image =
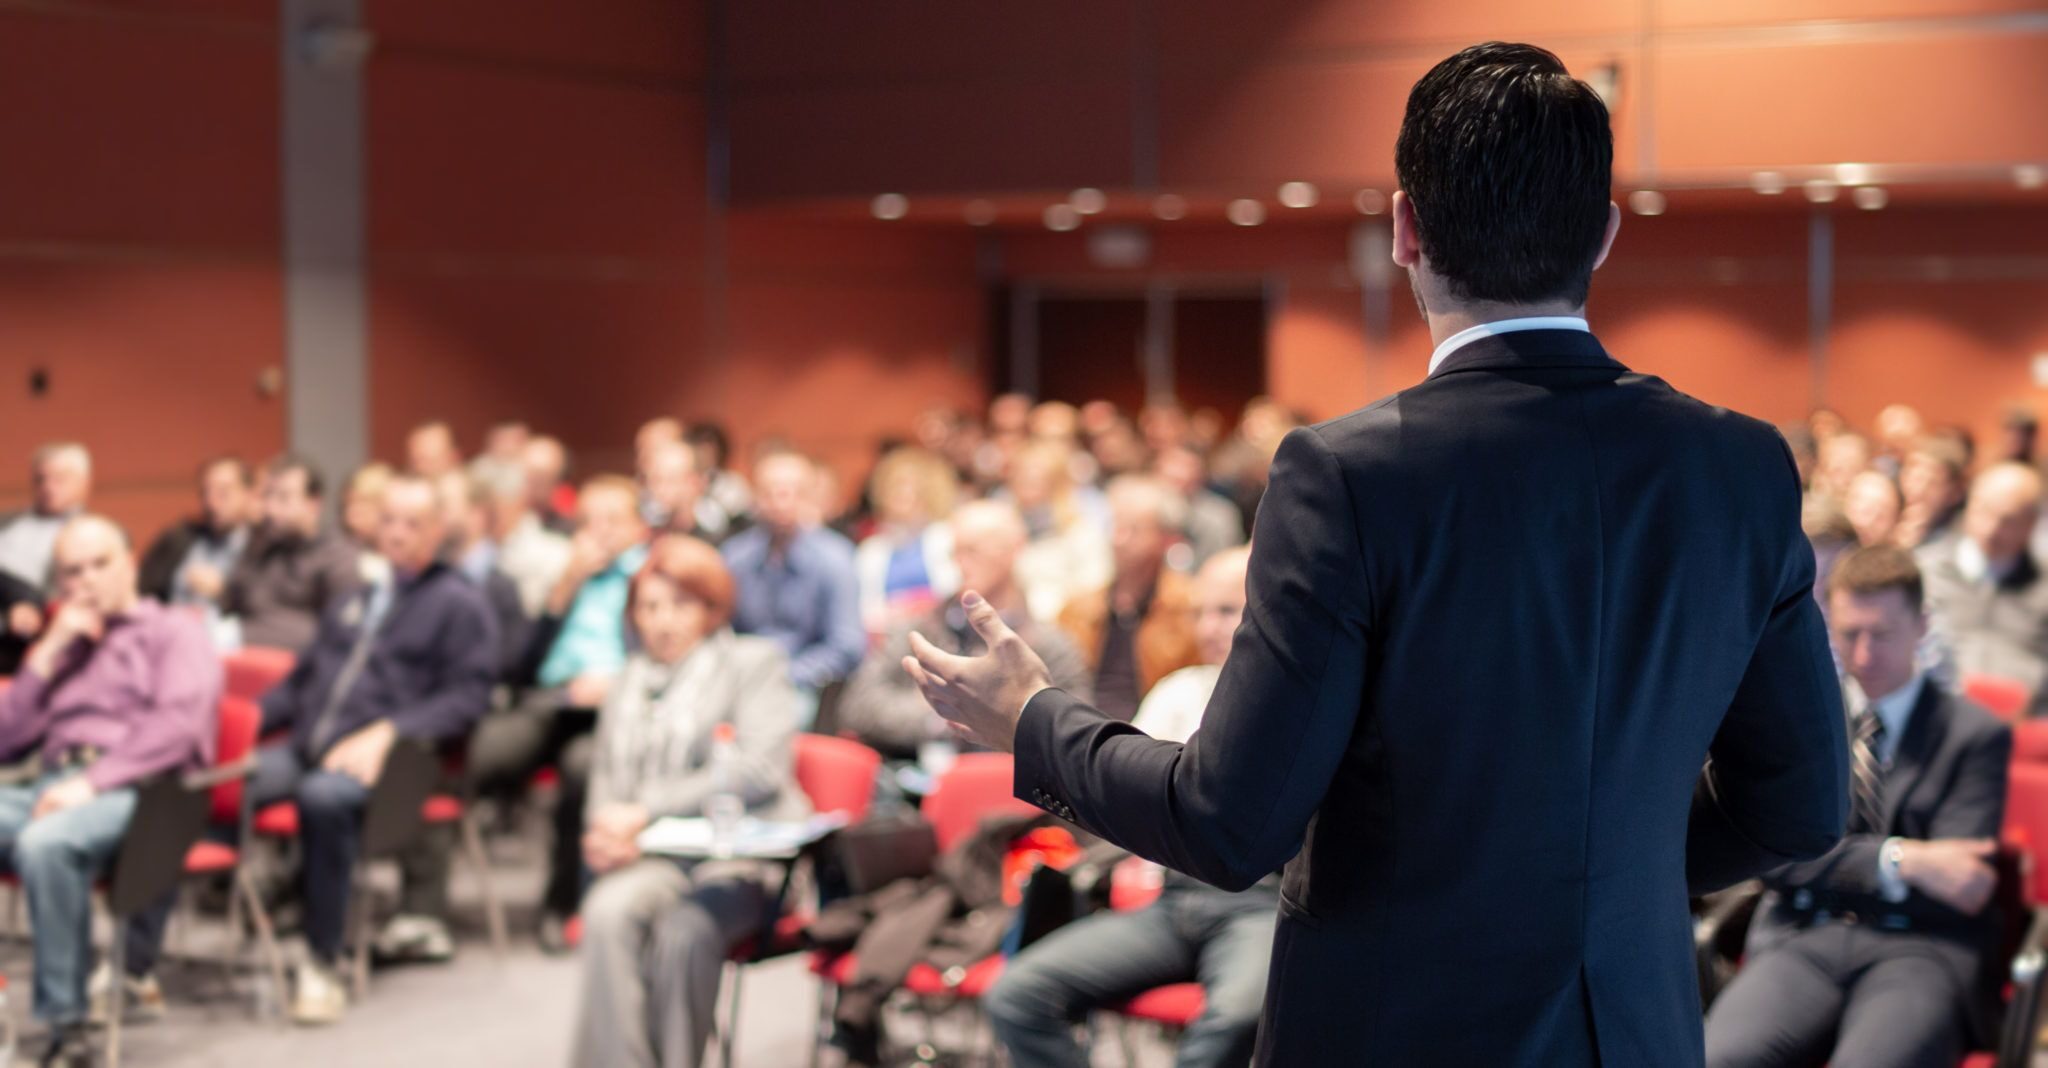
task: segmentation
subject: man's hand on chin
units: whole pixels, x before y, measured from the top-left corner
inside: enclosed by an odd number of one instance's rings
[[[984,598],[970,589],[960,598],[969,621],[989,648],[985,655],[972,657],[946,654],[914,631],[910,634],[911,653],[902,663],[932,707],[967,739],[1003,752],[1013,751],[1017,723],[1028,700],[1052,684],[1044,661],[1021,640]]]

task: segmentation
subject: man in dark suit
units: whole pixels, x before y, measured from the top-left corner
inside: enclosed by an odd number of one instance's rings
[[[1997,961],[2003,920],[1990,904],[1997,877],[1991,861],[2003,815],[2011,737],[2006,727],[1972,702],[1944,692],[1919,669],[1915,651],[1927,631],[1921,574],[1908,553],[1894,547],[1872,547],[1847,556],[1831,577],[1829,623],[1840,660],[1847,671],[1851,729],[1852,811],[1847,838],[1822,858],[1772,871],[1751,930],[1743,966],[1707,1018],[1708,1064],[1748,1068],[1815,1064],[1953,1067],[1971,1039],[1989,1042],[1998,986],[1985,969]]]
[[[1294,431],[1281,443],[1257,520],[1245,618],[1198,732],[1183,745],[1151,739],[1048,686],[1034,658],[971,591],[963,595],[991,653],[966,659],[918,645],[905,664],[943,715],[991,746],[1015,750],[1018,794],[1137,853],[1231,890],[1285,866],[1259,1064],[1690,1065],[1704,1056],[1687,895],[1826,852],[1841,836],[1849,798],[1844,719],[1817,603],[1793,459],[1771,426],[1703,404],[1610,358],[1582,320],[1588,284],[1620,221],[1609,198],[1611,138],[1604,104],[1546,51],[1490,43],[1438,64],[1414,87],[1397,148],[1394,244],[1438,344],[1427,381],[1338,420]]]

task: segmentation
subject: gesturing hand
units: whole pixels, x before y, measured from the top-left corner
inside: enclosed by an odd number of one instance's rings
[[[1018,637],[985,599],[971,589],[962,594],[961,602],[972,626],[989,648],[986,655],[975,657],[945,654],[913,630],[910,636],[912,654],[902,662],[930,705],[967,738],[1005,753],[1013,750],[1017,723],[1026,703],[1041,690],[1051,686],[1049,672],[1041,658]]]

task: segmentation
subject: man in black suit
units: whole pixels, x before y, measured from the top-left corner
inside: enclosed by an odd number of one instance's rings
[[[1241,889],[1286,864],[1258,1064],[1693,1065],[1704,1056],[1687,895],[1824,853],[1841,837],[1849,797],[1841,700],[1812,588],[1815,559],[1800,530],[1800,493],[1789,449],[1769,425],[1702,404],[1610,358],[1582,320],[1588,284],[1620,221],[1609,195],[1612,146],[1605,105],[1545,50],[1490,43],[1438,64],[1414,87],[1397,147],[1394,246],[1438,344],[1428,380],[1348,416],[1293,432],[1281,443],[1257,520],[1245,618],[1198,732],[1183,745],[1157,741],[1049,687],[1035,659],[971,591],[962,595],[991,649],[985,658],[950,657],[922,644],[905,663],[940,712],[989,745],[1015,751],[1018,794],[1135,852],[1227,889]]]
[[[1829,623],[1839,658],[1850,676],[1852,813],[1847,837],[1824,857],[1771,872],[1750,933],[1743,967],[1707,1016],[1708,1064],[1743,1068],[1819,1064],[1953,1068],[1970,1038],[1988,1044],[1999,985],[1986,969],[1997,963],[2003,920],[1990,904],[1997,877],[1991,861],[2003,815],[2012,736],[2003,724],[1968,700],[1944,692],[1919,669],[1915,652],[1927,631],[1921,574],[1909,553],[1893,547],[1872,547],[1847,556],[1831,577]]]

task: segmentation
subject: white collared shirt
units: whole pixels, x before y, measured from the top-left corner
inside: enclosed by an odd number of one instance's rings
[[[1881,764],[1888,766],[1893,760],[1926,684],[1927,676],[1923,671],[1914,675],[1910,681],[1894,692],[1872,701],[1852,679],[1845,680],[1850,692],[1849,704],[1853,712],[1859,715],[1864,708],[1868,707],[1874,710],[1885,732],[1876,755]]]
[[[1590,333],[1590,327],[1584,317],[1570,316],[1542,316],[1509,319],[1480,324],[1463,330],[1446,339],[1435,348],[1429,364],[1429,373],[1434,374],[1447,357],[1460,348],[1481,338],[1512,332],[1534,330],[1574,330]]]

